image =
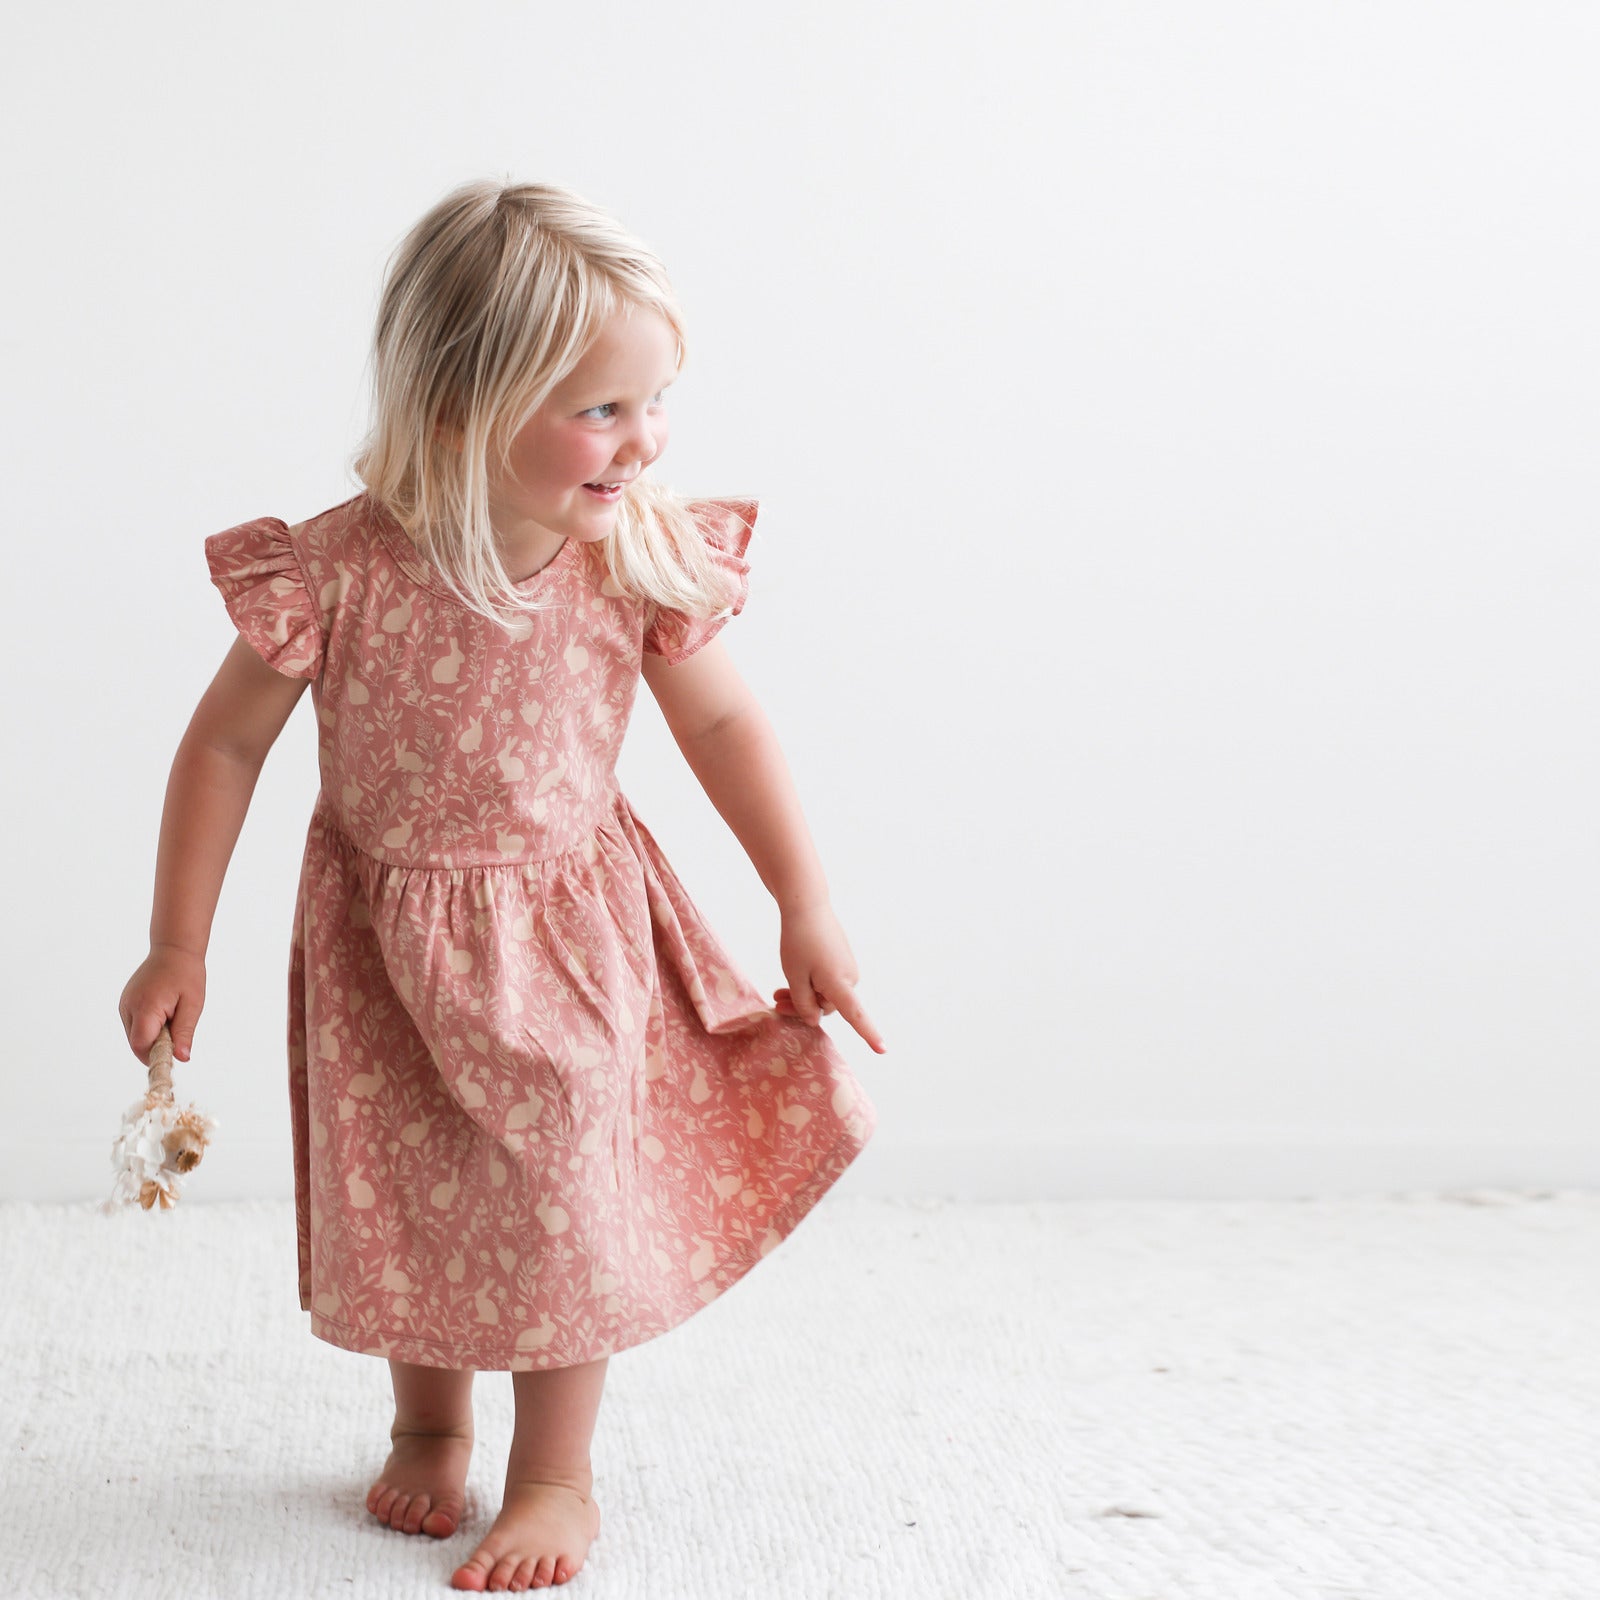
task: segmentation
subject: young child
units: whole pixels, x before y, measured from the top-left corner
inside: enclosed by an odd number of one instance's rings
[[[366,1504],[391,1529],[443,1538],[457,1530],[472,1443],[474,1370],[512,1372],[517,1416],[499,1517],[451,1582],[476,1591],[566,1582],[599,1532],[589,1453],[608,1357],[675,1327],[736,1282],[791,1232],[864,1147],[877,1114],[819,1020],[836,1010],[879,1053],[885,1045],[853,992],[858,976],[773,730],[715,635],[746,603],[754,500],[686,500],[641,476],[667,445],[665,394],[685,355],[682,316],[657,258],[605,214],[557,186],[474,183],[447,195],[404,239],[389,267],[375,334],[375,424],[354,465],[365,492],[294,526],[263,516],[206,539],[208,569],[240,634],[196,710],[173,764],[160,834],[150,949],[118,1004],[132,1051],[144,1064],[162,1023],[187,1061],[206,992],[204,956],[224,874],[262,763],[308,681],[315,710],[321,779],[301,866],[290,960],[288,1045],[301,1305],[317,1338],[389,1360],[395,1398],[392,1449]],[[641,674],[690,766],[780,906],[782,986],[769,1006],[716,940],[614,774]]]

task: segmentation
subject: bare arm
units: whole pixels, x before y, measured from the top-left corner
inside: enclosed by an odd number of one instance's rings
[[[711,802],[738,839],[780,909],[783,926],[779,953],[790,987],[777,995],[805,1019],[814,1022],[835,1008],[881,1054],[886,1046],[854,994],[857,965],[832,909],[829,890],[786,759],[768,717],[738,675],[719,639],[713,639],[677,666],[668,667],[663,658],[646,655],[643,672],[682,753]]]
[[[752,704],[699,736],[678,741],[685,759],[710,800],[737,838],[782,912],[798,911],[830,901],[829,891],[821,863],[809,831],[791,773],[773,727],[760,705]]]
[[[782,911],[829,899],[822,868],[809,834],[790,772],[770,723],[717,636],[675,667],[656,655],[645,655],[642,672],[682,753],[710,799],[736,836]]]
[[[148,1065],[148,1053],[163,1023],[171,1023],[176,1058],[186,1060],[204,997],[204,960],[223,880],[264,760],[309,681],[289,678],[268,667],[243,638],[237,639],[200,702],[175,754],[168,782],[158,844],[149,955],[125,987],[118,1006],[133,1052]]]

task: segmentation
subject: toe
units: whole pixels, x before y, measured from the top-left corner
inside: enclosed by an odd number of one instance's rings
[[[414,1534],[420,1530],[422,1523],[431,1507],[430,1497],[425,1493],[420,1493],[411,1498],[403,1520],[403,1531],[409,1534]]]
[[[398,1492],[396,1488],[380,1483],[375,1488],[368,1501],[369,1508],[378,1519],[386,1522]]]
[[[397,1496],[390,1509],[387,1519],[388,1525],[396,1531],[403,1531],[404,1522],[407,1509],[411,1502],[413,1496],[408,1493],[402,1493]]]
[[[452,1496],[442,1496],[440,1502],[426,1513],[419,1524],[421,1531],[435,1538],[448,1538],[458,1529],[462,1507],[460,1503],[452,1503]]]
[[[487,1587],[492,1590],[505,1590],[509,1588],[518,1564],[518,1558],[514,1556],[505,1556],[498,1560],[489,1575]]]
[[[537,1565],[533,1582],[535,1587],[545,1587],[551,1583],[555,1563],[552,1558],[545,1556],[540,1558]]]
[[[452,1588],[480,1592],[485,1590],[488,1567],[485,1563],[493,1561],[491,1557],[476,1555],[455,1571],[451,1580]]]

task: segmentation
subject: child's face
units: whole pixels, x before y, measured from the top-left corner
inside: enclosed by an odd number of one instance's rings
[[[579,362],[511,442],[510,473],[491,481],[491,505],[497,527],[524,532],[529,522],[555,535],[590,542],[603,538],[611,529],[621,492],[603,493],[585,486],[631,481],[666,447],[669,429],[663,394],[676,375],[676,339],[668,322],[656,311],[633,307],[605,324]]]

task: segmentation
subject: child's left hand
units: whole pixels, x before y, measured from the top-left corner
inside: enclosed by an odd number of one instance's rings
[[[790,986],[774,990],[775,1009],[782,1015],[793,1016],[820,1026],[820,1017],[838,1011],[878,1054],[887,1050],[880,1035],[853,994],[859,971],[844,933],[827,901],[783,915],[780,939],[780,962]]]

